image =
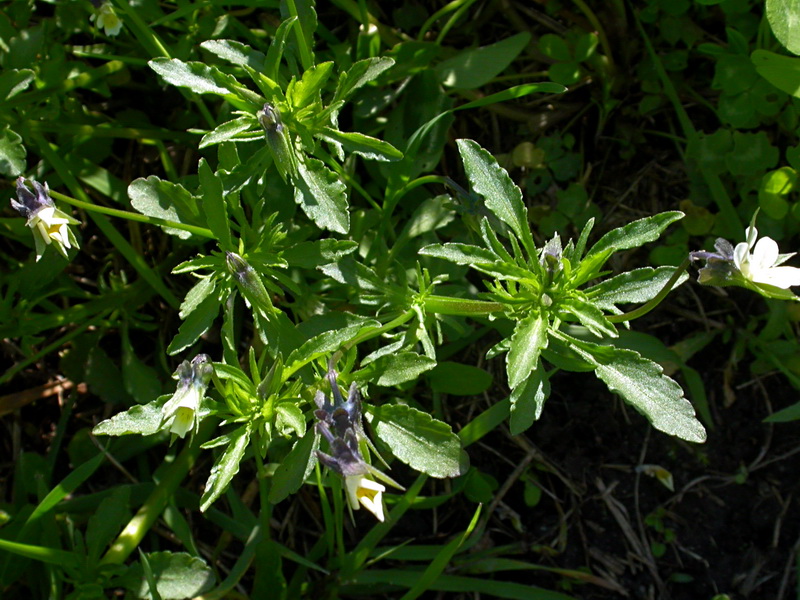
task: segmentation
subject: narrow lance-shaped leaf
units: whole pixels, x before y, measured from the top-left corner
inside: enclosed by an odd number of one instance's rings
[[[319,160],[308,158],[298,166],[299,177],[296,181],[294,198],[309,218],[313,220],[318,227],[344,234],[348,232],[350,223],[344,183]]]
[[[288,455],[284,458],[273,476],[269,494],[269,501],[275,505],[297,491],[312,471],[316,462],[316,451],[319,446],[320,437],[314,427],[308,429],[302,439],[297,441]]]
[[[222,182],[213,172],[205,159],[201,159],[199,165],[198,172],[202,194],[202,208],[205,214],[207,225],[216,236],[221,250],[232,250],[232,245],[230,227],[227,212],[227,206],[223,194],[223,187]]]
[[[550,385],[548,376],[540,361],[524,382],[512,391],[510,398],[511,406],[509,425],[512,435],[518,435],[530,428],[534,421],[540,418],[544,404],[550,393]]]
[[[403,153],[387,142],[356,132],[342,132],[329,127],[325,127],[315,136],[324,140],[335,144],[339,144],[346,152],[358,154],[370,160],[387,161],[395,161],[403,158]]]
[[[243,457],[250,439],[250,425],[249,423],[231,432],[231,442],[212,467],[210,475],[206,483],[204,492],[200,500],[200,512],[205,512],[227,488],[230,482],[239,469],[239,465]]]
[[[542,350],[547,347],[548,337],[547,339],[549,321],[546,314],[539,312],[535,312],[525,317],[517,323],[511,339],[509,352],[506,357],[506,363],[509,385],[514,390],[536,367]]]
[[[499,166],[493,156],[472,140],[460,139],[457,143],[472,188],[484,198],[487,208],[512,229],[530,255],[535,255],[535,245],[529,228],[527,210],[523,203],[521,191],[513,182],[505,169]]]

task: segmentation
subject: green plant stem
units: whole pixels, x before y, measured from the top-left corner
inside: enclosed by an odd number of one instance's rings
[[[607,58],[609,71],[613,73],[614,69],[614,62],[611,47],[604,29],[596,15],[586,3],[584,0],[573,0],[574,3],[584,15],[597,32],[600,43]]]
[[[205,419],[201,425],[199,431],[172,462],[164,465],[157,470],[153,477],[158,481],[156,487],[134,516],[128,523],[101,560],[101,564],[122,564],[137,547],[164,510],[197,458],[201,450],[200,445],[209,438],[215,427],[212,419]]]
[[[199,236],[211,239],[217,239],[210,229],[200,227],[166,220],[137,213],[102,206],[76,199],[66,195],[51,190],[50,195],[55,199],[87,211],[125,219],[132,221],[173,228],[183,230]]]
[[[314,66],[314,62],[309,47],[309,42],[306,38],[303,28],[303,23],[296,6],[295,0],[286,0],[286,6],[291,17],[298,18],[293,27],[298,41],[298,48],[303,69],[308,70]]]
[[[607,317],[610,322],[615,323],[630,321],[641,317],[648,313],[661,303],[664,299],[671,291],[674,285],[685,271],[687,270],[690,263],[690,258],[688,254],[681,264],[677,267],[672,276],[655,297],[640,307],[630,312],[619,315],[615,315]]]
[[[438,314],[465,316],[481,316],[504,311],[504,306],[496,302],[476,300],[434,295],[429,295],[424,297],[424,303],[425,311]]]

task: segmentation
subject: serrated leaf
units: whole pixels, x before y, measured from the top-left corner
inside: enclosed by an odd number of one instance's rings
[[[610,250],[614,252],[638,247],[646,243],[656,240],[670,224],[682,218],[684,215],[680,210],[662,213],[634,221],[622,227],[614,229],[603,236],[591,247],[586,256],[598,255]]]
[[[645,416],[656,429],[692,442],[703,442],[706,438],[706,432],[703,426],[695,416],[695,412],[690,402],[684,396],[682,388],[672,379],[663,374],[663,370],[658,364],[644,358],[635,351],[600,345],[568,338],[570,347],[588,361],[594,365],[597,376],[604,381],[610,390],[618,394],[628,403]]]
[[[145,215],[161,219],[185,224],[200,225],[199,218],[199,212],[194,197],[181,185],[162,180],[156,176],[150,176],[146,178],[138,178],[129,185],[128,192],[133,208]],[[167,233],[187,240],[192,234],[184,230],[165,226],[161,228]]]
[[[16,178],[26,171],[26,149],[22,142],[22,138],[16,132],[12,130],[6,125],[0,132],[0,175],[10,178]]]
[[[529,253],[534,254],[535,247],[529,227],[527,211],[522,199],[522,192],[513,182],[505,169],[499,166],[493,156],[472,140],[460,139],[457,143],[472,189],[483,197],[487,208],[512,229]]]
[[[506,357],[506,363],[509,385],[513,390],[527,378],[536,367],[542,350],[548,346],[548,331],[549,321],[546,314],[536,312],[529,315],[517,322],[514,332],[511,338],[509,351]]]
[[[227,205],[223,195],[223,183],[213,172],[205,159],[201,159],[198,168],[198,173],[202,195],[202,208],[208,228],[214,233],[222,250],[233,250],[230,228],[227,212]]]
[[[151,435],[157,432],[161,426],[163,405],[172,396],[164,395],[154,401],[144,405],[136,405],[127,410],[101,422],[93,428],[92,433],[96,435],[106,435],[117,436],[134,434],[143,435]]]
[[[331,238],[296,243],[282,252],[281,257],[286,260],[289,266],[310,269],[334,262],[356,250],[359,244],[350,240],[339,240]]]
[[[211,295],[215,288],[215,282],[214,278],[209,276],[200,279],[187,293],[180,307],[179,317],[184,320],[208,297]]]
[[[307,158],[298,165],[298,176],[295,182],[294,198],[309,218],[320,228],[344,234],[348,232],[350,223],[346,193],[346,187],[333,172],[326,167],[321,161],[315,159]]]
[[[456,477],[462,475],[461,452],[461,442],[449,425],[435,419],[428,414],[406,405],[384,405],[373,409],[369,412],[373,417],[372,423],[377,437],[389,446],[394,456],[414,469],[433,477],[439,478]]]
[[[247,448],[250,437],[250,424],[248,423],[231,432],[231,442],[215,463],[212,468],[203,493],[200,500],[200,511],[205,512],[227,488],[235,474],[239,472],[239,465]]]
[[[490,264],[498,262],[498,256],[491,251],[481,247],[467,244],[457,243],[447,243],[443,244],[436,244],[425,246],[419,250],[419,254],[443,259],[461,265]]]
[[[316,137],[341,146],[346,152],[358,154],[370,160],[385,161],[395,161],[403,158],[403,153],[387,142],[356,132],[342,132],[329,127],[323,127],[320,132],[316,133]]]
[[[211,295],[203,300],[181,325],[178,332],[171,342],[167,349],[168,355],[173,355],[179,353],[193,344],[205,333],[209,330],[218,314],[220,306],[219,300],[215,296]]]
[[[291,370],[297,369],[296,363],[306,364],[325,354],[339,350],[343,345],[356,337],[362,329],[369,327],[380,327],[380,322],[371,320],[339,329],[326,331],[309,339],[293,352],[286,360],[286,367]]]
[[[300,80],[291,82],[287,89],[286,96],[287,100],[293,107],[295,111],[312,104],[320,99],[321,91],[331,74],[334,64],[333,62],[329,61],[314,66],[304,71]]]
[[[224,73],[216,67],[199,62],[184,62],[178,59],[157,58],[149,61],[148,65],[166,81],[175,86],[189,89],[198,94],[214,94],[224,96],[235,96],[238,85],[237,80],[232,76]]]
[[[518,435],[529,429],[534,422],[540,418],[544,404],[550,393],[550,383],[546,372],[540,362],[524,382],[512,391],[510,398],[511,407],[509,424],[512,435]]]
[[[301,439],[296,442],[292,449],[277,468],[273,476],[269,494],[269,501],[273,504],[277,504],[293,493],[298,491],[312,471],[316,462],[316,456],[315,451],[319,446],[320,437],[317,433],[315,428],[309,428]]]
[[[382,73],[394,65],[396,61],[387,57],[378,57],[374,58],[369,58],[358,61],[351,66],[348,71],[340,75],[336,91],[334,97],[334,102],[347,99],[354,91],[378,77]]]
[[[655,269],[648,267],[637,269],[620,274],[584,290],[591,302],[600,309],[615,310],[618,304],[635,303],[644,303],[656,296],[664,287],[675,271],[677,267],[669,266],[663,266]],[[673,286],[677,287],[688,279],[688,274],[684,273]]]
[[[258,124],[256,119],[251,116],[243,116],[221,124],[201,138],[199,145],[201,149],[209,146],[221,143],[228,140],[235,139],[238,134],[249,130],[253,128]],[[258,130],[259,139],[262,133]]]
[[[255,70],[260,72],[263,68],[266,57],[262,52],[258,51],[247,45],[234,40],[224,39],[216,39],[202,42],[200,45],[204,49],[229,62],[236,65],[246,65]]]
[[[162,600],[181,600],[198,597],[212,588],[215,581],[212,569],[200,558],[192,556],[187,553],[155,552],[146,554],[146,558],[156,584],[156,590]],[[152,596],[147,579],[140,563],[135,563],[119,580],[119,584],[123,586],[130,591],[133,597],[143,600],[152,600]]]

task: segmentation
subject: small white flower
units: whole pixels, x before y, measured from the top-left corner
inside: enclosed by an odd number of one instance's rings
[[[757,241],[757,230],[752,223],[746,230],[746,241],[736,245],[733,258],[736,267],[741,273],[744,278],[756,284],[764,284],[783,289],[787,289],[792,286],[800,285],[800,268],[778,266],[796,254],[794,253],[780,255],[777,242],[768,237],[763,237]]]
[[[98,28],[102,28],[107,36],[115,36],[119,34],[122,28],[123,24],[115,12],[111,4],[105,1],[98,9],[97,7],[95,14],[91,15],[90,20],[95,23]]]
[[[345,476],[345,482],[348,500],[350,505],[353,510],[358,510],[360,504],[374,515],[381,523],[385,520],[383,500],[382,496],[386,488],[381,484],[360,475]]]

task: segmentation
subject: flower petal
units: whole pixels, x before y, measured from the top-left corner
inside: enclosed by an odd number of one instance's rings
[[[800,268],[790,267],[775,267],[759,272],[758,276],[753,278],[753,282],[762,283],[784,289],[794,286],[800,286]]]
[[[774,266],[778,258],[779,250],[777,243],[769,237],[762,237],[756,244],[750,260],[754,271],[759,271],[768,269]]]

